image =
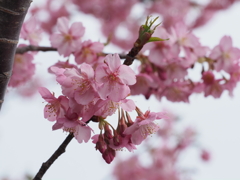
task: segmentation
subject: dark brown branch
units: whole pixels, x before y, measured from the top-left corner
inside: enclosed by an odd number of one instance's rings
[[[40,46],[28,45],[30,46],[20,47],[16,49],[16,54],[22,54],[29,51],[57,51],[57,48],[50,47],[46,47]]]
[[[132,64],[135,58],[141,50],[143,47],[143,46],[140,39],[137,39],[136,42],[135,42],[133,47],[126,56],[126,58],[123,64],[124,64],[128,66]]]
[[[0,110],[2,105],[6,89],[11,75],[13,62],[16,49],[22,24],[29,7],[32,0],[21,0],[17,1],[11,0],[1,0],[0,3]]]
[[[43,176],[50,167],[59,156],[64,153],[67,146],[73,138],[75,136],[71,133],[70,133],[59,147],[49,159],[44,163],[42,165],[40,169],[36,175],[33,179],[34,180],[41,180]]]

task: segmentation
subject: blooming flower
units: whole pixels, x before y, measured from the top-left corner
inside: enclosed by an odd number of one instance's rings
[[[45,106],[44,111],[44,118],[48,119],[50,121],[54,121],[60,116],[64,116],[64,115],[68,108],[68,99],[64,96],[59,96],[57,99],[47,88],[43,87],[39,87],[38,89],[40,94],[41,94],[42,98],[46,100],[49,103]]]
[[[97,53],[99,53],[103,51],[104,45],[102,43],[98,42],[91,42],[89,39],[88,41],[84,41],[79,48],[79,50],[75,52],[75,61],[79,64],[84,63],[84,62],[92,65],[93,64],[97,62],[98,58]]]
[[[232,66],[234,66],[235,61],[240,59],[240,49],[232,47],[232,41],[231,37],[227,36],[224,36],[220,41],[219,45],[215,47],[214,48],[211,53],[210,56],[211,59],[216,60],[216,62],[214,65],[215,69],[218,71],[224,70],[227,72],[231,72],[232,68],[233,70]]]
[[[30,53],[26,53],[22,54],[16,54],[14,60],[13,68],[13,72],[9,83],[8,86],[15,87],[19,86],[19,85],[23,84],[31,79],[35,72],[35,64],[32,62],[34,58],[32,54]]]
[[[107,55],[105,61],[105,63],[100,65],[96,68],[95,78],[97,82],[101,84],[101,85],[98,90],[99,94],[102,99],[106,99],[108,97],[112,100],[116,102],[117,102],[127,97],[128,94],[130,94],[130,89],[127,85],[132,85],[136,83],[136,78],[134,73],[132,69],[129,67],[125,65],[121,65],[120,57],[116,54],[112,55]]]
[[[26,39],[24,40],[29,40],[30,44],[35,45],[39,45],[37,44],[41,41],[42,37],[41,35],[42,31],[37,25],[38,25],[38,21],[33,17],[34,18],[31,18],[23,24],[21,31],[21,35],[20,33],[21,38]]]
[[[75,99],[77,103],[84,105],[86,105],[92,101],[97,95],[95,88],[94,79],[94,71],[90,65],[83,63],[80,68],[80,71],[74,68],[68,69],[63,69],[55,67],[50,68],[57,76],[57,80],[61,85],[63,94],[71,98]]]
[[[127,128],[124,132],[124,134],[128,135],[132,135],[131,140],[133,144],[137,145],[141,144],[141,143],[147,136],[152,134],[156,132],[160,127],[152,121],[159,119],[166,118],[166,115],[163,113],[158,113],[147,111],[146,110],[145,114],[142,114],[137,117],[134,123],[134,124]]]
[[[52,46],[57,48],[60,55],[64,55],[64,57],[68,56],[77,49],[79,45],[81,42],[81,38],[83,35],[85,31],[85,29],[80,21],[72,24],[70,28],[68,28],[69,21],[68,20],[66,17],[62,17],[58,19],[57,23],[57,27],[60,32],[61,33],[54,33],[50,38],[51,44]]]

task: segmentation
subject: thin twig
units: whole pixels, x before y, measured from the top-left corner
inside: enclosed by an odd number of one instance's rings
[[[75,136],[71,133],[70,133],[59,147],[49,159],[44,163],[42,165],[35,177],[34,176],[33,180],[41,180],[43,176],[50,167],[59,156],[64,153],[67,146],[73,138]]]
[[[29,51],[57,51],[57,48],[50,47],[46,47],[40,46],[29,45],[29,46],[20,47],[16,49],[16,54],[22,54]]]

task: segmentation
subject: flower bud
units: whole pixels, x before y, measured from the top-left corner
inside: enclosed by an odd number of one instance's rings
[[[111,129],[110,129],[108,124],[105,124],[104,127],[104,132],[105,130],[104,134],[104,138],[109,140],[113,138],[112,132]]]
[[[115,150],[109,147],[108,147],[106,151],[102,154],[103,159],[107,162],[106,163],[110,164],[113,160],[114,159],[116,154]]]
[[[106,151],[107,147],[107,146],[103,138],[102,134],[100,134],[98,138],[98,140],[96,144],[96,148],[95,146],[96,150],[99,150],[102,154]]]

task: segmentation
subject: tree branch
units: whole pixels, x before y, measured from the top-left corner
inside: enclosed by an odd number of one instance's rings
[[[70,133],[59,147],[49,159],[44,163],[42,165],[40,169],[36,175],[33,179],[34,180],[41,180],[43,176],[50,167],[59,156],[64,153],[67,146],[73,138],[75,136],[71,133]]]
[[[30,46],[20,47],[16,49],[16,54],[22,54],[28,51],[57,51],[57,48],[50,47],[46,47],[40,46],[28,45]]]
[[[32,0],[23,0],[17,1],[5,0],[1,0],[0,3],[0,110],[2,105],[7,85],[11,76],[12,69],[13,63],[16,47],[18,43],[19,36],[22,24],[29,7]]]

